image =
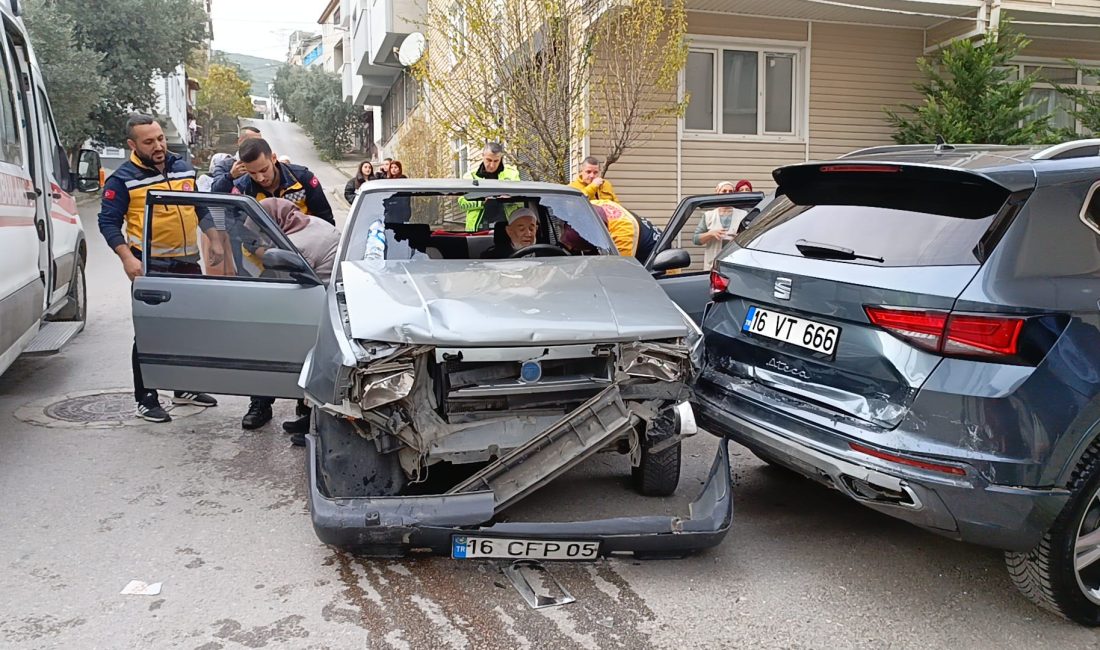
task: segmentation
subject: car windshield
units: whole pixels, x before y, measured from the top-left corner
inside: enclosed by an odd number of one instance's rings
[[[584,197],[567,192],[529,192],[506,194],[474,188],[470,191],[446,190],[366,191],[359,198],[350,228],[343,260],[367,259],[371,229],[384,227],[385,241],[384,258],[388,260],[432,259],[500,259],[522,254],[541,256],[609,255],[615,248],[606,229]]]

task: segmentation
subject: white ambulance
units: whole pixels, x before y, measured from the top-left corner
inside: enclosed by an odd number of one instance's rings
[[[94,191],[99,188],[99,159],[95,151],[80,151],[78,173],[72,173],[66,151],[60,144],[43,78],[34,57],[20,14],[20,0],[0,0],[0,16],[3,26],[0,48],[0,374],[21,354],[47,354],[56,351],[84,328],[87,303],[84,270],[87,247],[73,192]]]

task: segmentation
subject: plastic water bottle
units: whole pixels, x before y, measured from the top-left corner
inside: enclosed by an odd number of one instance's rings
[[[365,259],[370,260],[385,260],[386,241],[385,228],[384,224],[380,219],[371,224],[368,234],[366,246]]]

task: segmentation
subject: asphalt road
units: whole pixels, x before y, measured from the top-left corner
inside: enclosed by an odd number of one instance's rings
[[[1039,611],[1014,592],[997,553],[945,540],[864,509],[822,488],[762,464],[735,446],[735,526],[721,547],[686,560],[643,562],[623,558],[551,569],[578,602],[559,608],[530,611],[492,563],[429,558],[382,562],[356,558],[321,545],[313,535],[305,503],[303,451],[290,447],[277,422],[291,416],[292,402],[278,402],[275,422],[254,433],[239,429],[246,399],[224,396],[219,406],[166,424],[104,429],[51,428],[25,422],[31,405],[79,392],[130,388],[128,283],[95,229],[95,205],[80,210],[89,234],[90,320],[86,331],[57,356],[19,360],[0,379],[0,616],[0,646],[7,648],[543,648],[714,648],[735,647],[834,648],[1083,648],[1100,646],[1100,635]],[[582,517],[614,513],[682,510],[704,478],[717,441],[702,434],[688,442],[680,495],[669,499],[641,499],[626,489],[627,461],[615,455],[600,455],[514,509],[513,518]],[[343,176],[314,157],[306,141],[292,125],[260,124],[279,151],[313,168],[327,186]],[[157,596],[119,595],[125,584],[132,580],[163,583]]]

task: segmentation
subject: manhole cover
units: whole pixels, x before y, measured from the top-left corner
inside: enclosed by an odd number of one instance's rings
[[[118,393],[103,393],[70,398],[52,404],[44,409],[45,415],[50,418],[77,423],[106,422],[120,422],[134,418],[134,399],[132,394]]]
[[[110,428],[145,425],[150,423],[136,416],[135,405],[132,389],[111,389],[106,391],[89,391],[51,397],[36,401],[19,408],[14,415],[22,421],[41,426],[56,428]],[[172,405],[170,398],[162,395],[161,403],[174,419],[190,416],[202,411],[202,407],[187,405]]]

